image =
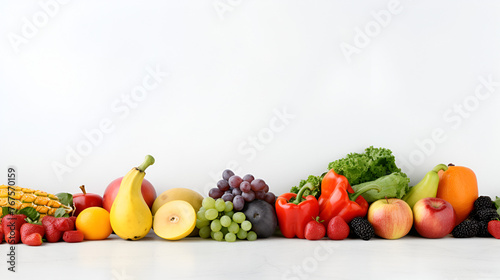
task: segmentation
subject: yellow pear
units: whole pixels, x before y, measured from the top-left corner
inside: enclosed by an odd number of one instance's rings
[[[152,156],[148,155],[143,163],[138,167],[134,168],[125,175],[122,181],[117,195],[111,207],[110,216],[111,227],[116,234],[123,239],[130,240],[137,240],[141,239],[148,234],[152,226],[152,214],[141,193],[141,185],[145,175],[145,169],[154,163],[154,159]]]

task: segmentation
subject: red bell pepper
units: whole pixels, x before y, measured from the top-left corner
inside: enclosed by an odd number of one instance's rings
[[[315,219],[319,213],[319,205],[317,200],[312,194],[303,199],[302,193],[310,186],[307,185],[302,187],[298,194],[290,193],[286,193],[278,197],[275,204],[280,229],[283,235],[287,238],[292,238],[296,236],[301,239],[305,239],[305,228],[307,223]],[[294,198],[296,199],[292,202],[289,201]]]
[[[334,216],[339,216],[343,218],[345,222],[349,223],[354,217],[363,217],[367,214],[368,208],[368,202],[360,195],[369,190],[375,189],[379,191],[382,189],[378,186],[371,185],[361,188],[355,193],[351,187],[346,177],[338,174],[332,169],[324,177],[321,184],[321,194],[318,200],[320,210],[319,217],[326,225]]]

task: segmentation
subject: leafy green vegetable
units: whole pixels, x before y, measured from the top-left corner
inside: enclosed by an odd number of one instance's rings
[[[391,150],[384,148],[375,148],[371,146],[364,151],[366,152],[362,154],[356,153],[350,153],[345,158],[334,161],[328,165],[328,169],[334,169],[335,172],[346,177],[351,185],[356,185],[367,182],[373,181],[380,177],[396,172],[401,172],[401,169],[396,166],[394,157]]]
[[[58,218],[59,217],[69,217],[69,215],[70,214],[66,213],[65,209],[61,208],[59,208],[55,211],[54,216],[54,217]]]
[[[350,153],[344,158],[331,162],[328,166],[328,170],[333,169],[337,173],[346,177],[351,186],[373,181],[381,177],[397,172],[397,174],[384,180],[394,180],[389,185],[388,181],[383,181],[384,184],[388,184],[381,192],[374,196],[377,190],[370,191],[366,193],[367,198],[372,196],[384,198],[387,194],[387,197],[396,197],[401,198],[408,190],[408,184],[409,180],[403,172],[395,165],[395,158],[391,150],[384,148],[375,148],[371,146],[365,149],[365,153]],[[321,193],[321,182],[326,172],[319,176],[310,175],[306,180],[301,180],[299,186],[295,186],[291,188],[291,193],[298,193],[301,188],[308,183],[314,186],[312,191],[307,190],[303,196],[312,195],[319,197]]]
[[[305,190],[303,196],[306,197],[309,195],[314,195],[317,199],[320,195],[321,189],[321,182],[323,178],[326,173],[324,173],[320,176],[317,176],[311,175],[306,179],[308,180],[302,180],[300,181],[299,186],[296,186],[292,187],[290,192],[295,193],[297,194],[302,187],[307,184],[313,185],[312,186],[312,190]],[[294,199],[292,199],[288,202],[293,202]]]
[[[60,203],[67,206],[73,206],[73,195],[69,193],[59,193],[55,195],[59,198]]]
[[[35,218],[37,219],[32,219],[29,217],[28,217],[24,220],[27,222],[32,224],[36,224],[40,225],[42,224],[41,221],[40,217]]]
[[[500,216],[500,197],[496,196],[496,198],[494,202],[494,204],[497,209],[497,211],[499,214]]]
[[[21,209],[17,211],[17,214],[23,214],[27,216],[31,221],[36,221],[39,219],[40,215],[33,207],[27,207],[22,209]]]
[[[377,200],[385,198],[402,198],[406,193],[409,189],[409,184],[410,180],[407,175],[401,172],[395,172],[388,175],[383,176],[373,181],[367,182],[360,184],[352,186],[353,190],[356,192],[360,189],[366,186],[371,185],[375,185],[380,187],[382,191],[378,192],[376,190],[370,190],[360,195],[366,199],[369,204]]]
[[[10,208],[8,207],[2,207],[2,212],[1,217],[2,217],[6,215],[10,214]]]

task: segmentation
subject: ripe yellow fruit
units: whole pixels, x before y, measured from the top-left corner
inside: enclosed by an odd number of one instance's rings
[[[157,197],[154,202],[152,208],[152,214],[155,215],[159,208],[168,202],[175,200],[182,200],[187,202],[191,204],[196,212],[198,211],[202,204],[203,196],[197,192],[193,190],[185,188],[173,188],[164,192]]]
[[[181,200],[175,200],[167,203],[158,209],[153,221],[153,231],[160,237],[169,240],[176,240],[181,239],[189,235],[195,227],[196,221],[196,213],[193,207],[188,202]]]
[[[191,204],[196,213],[202,205],[203,197],[201,194],[193,190],[186,188],[173,188],[165,191],[156,198],[152,206],[152,214],[155,215],[159,208],[168,202],[176,200],[182,200],[187,202]],[[198,229],[195,227],[189,236],[192,237],[198,237]]]
[[[77,230],[81,231],[84,235],[84,240],[102,240],[107,238],[112,232],[110,221],[110,215],[108,211],[103,208],[99,207],[90,207],[83,210],[77,217],[75,225]]]

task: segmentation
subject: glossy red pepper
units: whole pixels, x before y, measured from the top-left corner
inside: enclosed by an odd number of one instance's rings
[[[319,216],[321,220],[324,220],[324,224],[327,224],[333,217],[338,216],[342,217],[347,223],[356,217],[364,217],[367,213],[369,205],[365,199],[360,195],[369,190],[375,189],[380,191],[380,187],[371,185],[360,189],[355,193],[351,187],[346,177],[338,174],[332,169],[324,177],[321,184],[321,194],[318,200],[320,211]]]
[[[307,223],[313,220],[318,216],[319,210],[319,205],[317,200],[314,196],[310,195],[305,198],[302,197],[303,191],[309,187],[305,186],[297,194],[291,193],[286,193],[278,197],[275,204],[280,229],[283,235],[287,238],[292,238],[296,236],[299,238],[304,239],[305,235],[304,231]],[[289,202],[293,198],[298,198],[293,202]]]

